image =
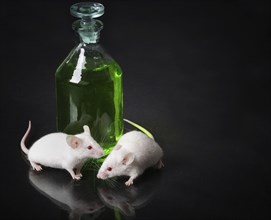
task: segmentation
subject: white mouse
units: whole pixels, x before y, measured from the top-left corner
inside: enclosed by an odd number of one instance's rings
[[[128,186],[133,185],[133,180],[143,173],[145,169],[153,166],[157,168],[163,167],[163,162],[162,164],[161,157],[163,156],[163,152],[159,145],[152,139],[143,133],[139,131],[132,131],[125,134],[121,137],[116,145],[111,152],[107,157],[100,168],[97,175],[98,178],[103,179],[111,178],[112,177],[125,175],[130,177],[128,181],[124,182]]]
[[[21,149],[27,156],[33,169],[37,171],[41,171],[42,169],[41,165],[54,168],[66,169],[69,172],[73,179],[79,180],[82,176],[80,171],[85,161],[89,158],[100,158],[104,154],[103,150],[99,144],[93,139],[90,133],[89,127],[86,125],[83,126],[84,132],[79,134],[74,135],[70,135],[60,132],[48,134],[42,137],[34,143],[30,149],[27,149],[25,145],[25,141],[30,131],[31,127],[31,123],[29,120],[29,125],[26,132],[21,140]]]

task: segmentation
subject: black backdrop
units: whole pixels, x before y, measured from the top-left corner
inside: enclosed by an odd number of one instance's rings
[[[47,169],[41,174],[29,173],[29,167],[20,152],[19,141],[26,128],[28,119],[32,119],[33,127],[29,144],[44,134],[55,131],[55,108],[54,75],[56,69],[75,44],[75,37],[70,25],[75,20],[69,13],[69,6],[77,1],[32,1],[1,1],[1,141],[2,145],[1,154],[1,219],[69,219],[78,219],[80,214],[86,213],[80,219],[269,219],[271,215],[269,208],[270,196],[270,24],[270,4],[266,1],[99,1],[105,5],[105,14],[101,19],[105,25],[101,35],[101,43],[122,67],[124,74],[124,117],[143,125],[152,132],[157,140],[165,151],[164,162],[165,166],[162,171],[149,170],[128,190],[122,187],[120,192],[111,195],[115,200],[115,209],[103,200],[96,187],[91,174],[86,176],[81,182],[74,183],[65,171]],[[126,217],[132,214],[135,210],[135,217]],[[118,181],[123,184],[123,178]]]

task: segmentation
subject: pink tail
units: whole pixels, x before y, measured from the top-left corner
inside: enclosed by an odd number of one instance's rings
[[[31,127],[31,121],[29,121],[29,123],[28,128],[26,132],[22,138],[20,143],[22,151],[26,154],[28,154],[29,150],[27,149],[25,145],[25,141],[29,134]]]

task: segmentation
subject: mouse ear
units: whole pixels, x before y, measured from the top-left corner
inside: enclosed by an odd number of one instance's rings
[[[123,157],[122,162],[122,164],[127,165],[131,164],[134,160],[134,154],[132,153],[128,153]]]
[[[114,148],[113,150],[119,150],[122,146],[123,145],[117,144]]]
[[[84,125],[83,128],[85,133],[86,133],[90,134],[90,130],[88,126],[86,125]]]
[[[79,138],[73,135],[68,135],[66,138],[67,144],[74,149],[80,146],[82,142],[83,141]]]

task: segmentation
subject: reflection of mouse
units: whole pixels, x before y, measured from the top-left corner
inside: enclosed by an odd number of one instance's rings
[[[102,165],[98,172],[97,177],[101,179],[106,179],[111,177],[125,175],[130,177],[128,181],[124,183],[129,186],[133,184],[133,180],[144,172],[144,170],[150,167],[154,166],[160,169],[163,165],[161,158],[163,156],[163,152],[159,145],[152,139],[146,135],[141,132],[137,131],[132,131],[123,135],[119,140],[117,144],[105,160]]]
[[[29,180],[32,186],[37,190],[43,195],[51,200],[55,204],[59,207],[65,210],[69,213],[69,219],[80,219],[84,215],[90,214],[97,217],[103,210],[104,205],[103,204],[91,186],[92,184],[92,179],[88,178],[83,180],[79,182],[70,181],[65,175],[57,170],[51,170],[51,172],[44,172],[37,175],[31,170],[29,172]]]
[[[117,208],[123,215],[128,216],[133,216],[135,215],[135,211],[134,207],[131,204],[132,200],[129,195],[130,194],[125,193],[125,191],[119,190],[117,187],[116,189],[112,188],[103,187],[99,187],[98,189],[99,195],[101,199],[105,205],[112,209],[116,209]]]
[[[153,172],[150,170],[148,174],[144,176],[147,178],[141,179],[141,184],[130,186],[132,187],[126,187],[118,182],[114,182],[114,184],[106,185],[98,185],[98,194],[104,204],[108,207],[112,209],[116,209],[120,211],[124,216],[129,217],[135,217],[135,210],[143,207],[147,205],[151,200],[156,193],[158,188],[160,184],[161,177],[160,172]]]
[[[31,123],[29,120],[29,125],[27,130],[21,141],[21,148],[23,152],[27,155],[33,170],[41,171],[42,169],[41,165],[54,168],[66,169],[71,175],[73,179],[79,179],[83,176],[80,172],[81,168],[85,161],[89,158],[99,158],[103,155],[103,151],[99,144],[91,137],[90,131],[88,126],[83,126],[84,132],[76,135],[68,135],[64,133],[52,133],[44,136],[35,142],[29,150],[25,147],[25,141],[30,131],[31,127]]]

